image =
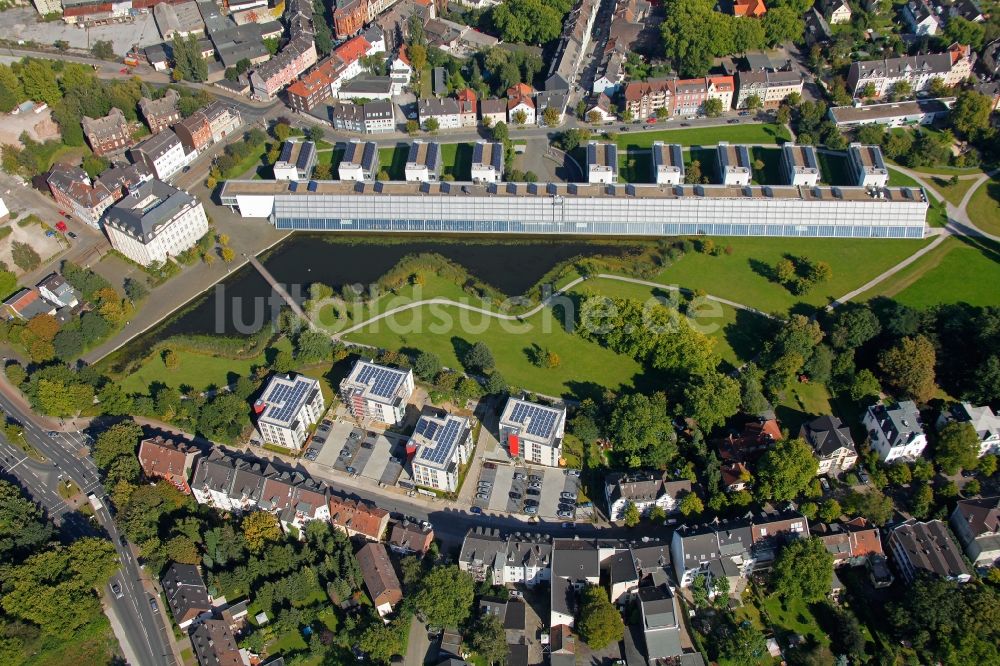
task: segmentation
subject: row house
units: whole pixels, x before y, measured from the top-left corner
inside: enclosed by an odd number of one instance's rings
[[[83,131],[94,154],[100,156],[110,155],[123,152],[135,143],[132,138],[130,126],[123,112],[114,106],[106,116],[98,118],[83,117],[81,122]]]
[[[71,210],[77,218],[95,228],[100,228],[100,220],[105,211],[115,203],[117,196],[103,183],[99,180],[94,183],[80,167],[57,163],[52,168],[46,182],[56,202],[60,207]]]
[[[316,481],[297,472],[282,472],[277,475],[266,479],[258,505],[260,509],[271,512],[276,515],[286,531],[293,532],[293,528],[302,536],[305,524],[311,520],[328,521],[331,516],[327,499],[329,491],[324,483]]]
[[[598,0],[580,0],[564,19],[563,30],[555,56],[552,60],[544,85],[546,91],[568,93],[574,88],[583,61],[588,49],[594,26],[601,4]]]
[[[164,96],[156,100],[143,97],[139,100],[138,106],[151,132],[155,134],[169,127],[180,120],[181,116],[178,106],[180,96],[174,89],[168,89]]]
[[[556,114],[553,126],[562,124],[565,116],[565,112],[569,99],[566,93],[559,91],[543,91],[537,93],[534,100],[536,111],[536,123],[540,126],[549,125],[546,121],[546,113],[548,109],[553,109]]]
[[[389,74],[393,84],[393,95],[400,95],[412,80],[413,68],[410,62],[405,44],[400,46],[396,56],[390,63]]]
[[[326,98],[338,95],[343,85],[364,72],[360,58],[384,51],[384,44],[373,44],[360,35],[349,40],[334,50],[329,57],[312,70],[290,85],[286,92],[290,106],[296,110],[304,112],[310,111]]]
[[[502,99],[492,98],[486,98],[481,101],[479,105],[480,111],[480,117],[484,125],[491,127],[495,126],[499,123],[507,123],[506,101]]]
[[[988,405],[980,406],[975,406],[967,402],[961,402],[953,405],[942,411],[935,426],[940,430],[949,423],[954,422],[971,424],[976,433],[979,443],[978,457],[990,454],[1000,454],[1000,419]]]
[[[342,499],[331,495],[328,505],[329,518],[334,528],[344,532],[350,537],[359,537],[372,541],[380,541],[388,526],[389,518],[389,512],[358,500]]]
[[[109,190],[116,200],[124,196],[127,192],[140,185],[153,179],[153,174],[143,164],[131,164],[123,166],[117,166],[106,169],[96,179]]]
[[[620,50],[613,50],[604,62],[601,75],[595,78],[592,88],[593,94],[599,94],[603,93],[610,96],[615,94],[625,79],[625,56]]]
[[[635,505],[641,514],[645,515],[655,508],[660,508],[669,513],[676,511],[678,498],[683,494],[691,492],[691,482],[687,480],[667,480],[665,473],[649,472],[634,472],[632,473],[616,473],[608,475],[605,480],[605,496],[608,507],[608,518],[612,521],[622,520],[629,504]]]
[[[401,586],[386,549],[383,544],[375,542],[366,544],[356,553],[357,560],[365,586],[376,610],[380,617],[384,617],[392,612],[394,606],[400,603],[403,597]]]
[[[200,153],[213,143],[210,125],[202,113],[198,112],[176,124],[173,129],[186,152],[196,155]]]
[[[517,583],[532,587],[549,580],[551,572],[552,542],[550,537],[542,534],[522,533],[503,535],[495,528],[476,527],[469,530],[464,539],[458,561],[459,569],[469,573],[475,580],[500,586]]]
[[[184,494],[191,495],[191,489],[188,480],[191,476],[195,463],[201,453],[199,449],[187,443],[156,436],[152,438],[146,438],[141,441],[138,453],[138,460],[145,476],[149,479],[163,479],[168,481]]]
[[[159,180],[168,180],[191,162],[197,153],[185,151],[184,146],[177,134],[169,128],[156,134],[130,149],[129,154],[132,161],[143,165],[153,173]]]
[[[928,91],[933,81],[939,78],[947,88],[954,86],[970,77],[975,59],[975,54],[968,45],[951,44],[945,53],[917,55],[853,62],[848,73],[847,88],[854,97],[880,98],[892,92],[895,85],[902,82],[908,83],[914,94]],[[873,89],[873,95],[862,94],[870,84]]]
[[[744,518],[701,525],[683,525],[674,532],[671,544],[671,558],[677,580],[681,587],[689,587],[698,575],[705,575],[710,578],[723,576],[729,579],[731,589],[737,596],[751,571],[769,566],[773,561],[779,548],[790,539],[810,536],[807,518],[795,512],[751,514]]]
[[[198,154],[210,145],[220,142],[229,137],[242,126],[242,117],[240,111],[234,106],[216,100],[175,125],[173,129],[183,145],[186,152]]]
[[[314,37],[314,28],[312,22],[312,4],[306,0],[288,0],[286,12],[289,28],[290,40],[276,56],[251,72],[250,81],[253,97],[261,101],[270,101],[281,90],[318,61]]]
[[[392,551],[402,555],[415,555],[422,557],[427,553],[434,539],[434,532],[428,523],[420,524],[404,521],[394,524],[389,536],[389,546]]]
[[[978,568],[986,568],[1000,565],[1000,497],[993,497],[958,500],[949,520],[950,524],[970,561]]]
[[[476,93],[471,88],[466,88],[456,93],[456,99],[458,106],[459,122],[461,127],[475,127],[478,123],[478,101]]]
[[[870,557],[883,557],[884,553],[878,528],[861,516],[845,522],[813,525],[811,530],[812,536],[819,538],[833,557],[834,567],[864,565]]]
[[[435,98],[423,98],[418,101],[418,116],[420,124],[426,128],[427,122],[433,119],[437,122],[439,129],[455,129],[461,127],[460,110],[458,100],[451,98]]]
[[[733,76],[715,76],[691,79],[662,79],[630,83],[625,86],[624,95],[626,107],[636,120],[655,116],[660,109],[665,109],[669,116],[690,116],[704,113],[704,103],[710,99],[719,99],[724,110],[732,107],[736,87]]]
[[[760,100],[764,109],[775,109],[792,93],[802,94],[804,80],[800,73],[793,71],[760,71],[742,72],[736,74],[736,84],[737,88],[735,108],[744,110],[748,106],[747,102],[752,96],[757,96]]]
[[[512,94],[509,89],[508,96],[506,105],[507,109],[507,122],[511,125],[519,124],[528,125],[532,125],[536,123],[536,108],[533,96],[534,92],[531,87],[524,84],[519,84],[519,86],[525,86],[527,92],[520,90]],[[518,122],[522,117],[523,113],[523,122]]]

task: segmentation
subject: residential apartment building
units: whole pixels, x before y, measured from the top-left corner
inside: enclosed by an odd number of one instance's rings
[[[100,229],[100,221],[105,211],[116,202],[116,195],[100,181],[92,182],[88,175],[81,168],[60,163],[55,163],[52,168],[46,182],[58,206],[70,210],[75,217],[95,228]]]
[[[797,186],[804,186],[811,187],[819,184],[820,173],[816,151],[812,146],[797,146],[792,143],[785,143],[782,147],[782,166],[787,184]]]
[[[389,75],[393,82],[393,94],[398,95],[402,94],[407,86],[409,86],[412,78],[413,69],[408,56],[405,44],[400,46],[396,56],[390,63]]]
[[[79,295],[75,289],[58,273],[51,273],[35,284],[40,296],[53,305],[58,308],[73,308],[79,304]]]
[[[196,156],[213,143],[211,128],[206,116],[199,111],[175,124],[173,130],[180,142],[185,152],[190,155]]]
[[[727,142],[720,142],[717,146],[717,160],[719,167],[719,182],[725,185],[749,185],[752,175],[752,162],[748,147],[741,145],[731,145]]]
[[[331,106],[331,113],[334,127],[338,130],[369,134],[389,132],[394,130],[394,118],[392,104],[389,100],[377,100],[360,105],[348,103],[337,103]]]
[[[507,124],[506,104],[505,100],[493,98],[488,98],[480,101],[480,115],[484,126],[493,127],[501,122]]]
[[[825,415],[804,424],[800,427],[799,437],[809,444],[818,462],[817,474],[835,476],[853,468],[857,461],[857,451],[849,428],[837,416]]]
[[[672,115],[683,116],[690,116],[705,113],[704,103],[710,99],[719,99],[722,105],[723,110],[731,109],[735,87],[733,76],[719,76],[692,79],[682,79],[667,81],[668,85],[672,85],[673,91],[671,98],[673,104]]]
[[[359,500],[343,499],[331,495],[329,499],[329,512],[332,525],[350,537],[361,537],[370,541],[380,541],[387,529],[389,521],[389,512]]]
[[[603,93],[610,96],[616,93],[625,79],[625,55],[622,51],[615,49],[606,57],[600,69],[601,75],[595,77],[592,88],[592,93],[597,94]]]
[[[884,557],[879,529],[861,516],[843,523],[815,524],[811,527],[811,535],[821,540],[833,558],[834,567],[865,565],[871,557]]]
[[[968,78],[972,72],[972,67],[975,61],[975,55],[968,46],[954,44],[944,53],[919,55],[853,62],[848,72],[847,89],[854,97],[880,98],[890,93],[896,84],[903,82],[908,83],[914,94],[928,91],[933,80],[940,79],[945,86],[952,87]],[[861,94],[870,83],[872,95]]]
[[[459,103],[455,98],[433,98],[423,98],[418,100],[418,116],[420,124],[426,129],[428,121],[433,120],[437,122],[439,129],[455,129],[462,126],[461,121]]]
[[[141,98],[138,104],[140,110],[151,132],[155,134],[181,120],[181,116],[178,106],[180,96],[174,89],[168,89],[165,95],[158,99]]]
[[[598,0],[579,0],[563,21],[563,30],[555,55],[552,59],[545,81],[544,90],[552,92],[569,93],[578,82],[577,78],[583,61],[589,47],[593,29],[601,4]]]
[[[535,118],[536,122],[539,126],[557,126],[563,123],[565,116],[565,111],[569,99],[566,93],[559,91],[543,91],[536,94],[534,100],[536,112]],[[546,120],[546,111],[551,108],[554,112],[549,114],[549,118]]]
[[[747,100],[755,94],[760,100],[764,109],[775,109],[792,93],[802,94],[804,81],[800,73],[793,71],[756,71],[744,72],[737,72],[736,79],[737,90],[735,109],[747,109]]]
[[[340,100],[355,100],[359,101],[378,100],[391,100],[393,85],[391,78],[387,76],[374,76],[363,74],[343,83],[338,91],[337,95]]]
[[[652,147],[652,174],[654,183],[659,184],[679,185],[684,183],[685,177],[685,171],[682,148],[679,144],[665,144],[661,141],[655,141]]]
[[[566,407],[551,407],[512,397],[507,402],[499,420],[499,432],[501,445],[506,446],[510,456],[514,458],[519,457],[528,462],[553,467],[559,466],[561,455],[566,416]]]
[[[333,20],[334,36],[338,38],[346,37],[354,34],[361,30],[366,21],[368,0],[337,0],[333,6]]]
[[[618,165],[617,144],[609,142],[605,143],[590,141],[587,145],[587,174],[589,183],[602,183],[607,184],[618,183]]]
[[[604,487],[608,510],[609,521],[619,521],[624,519],[627,508],[630,504],[635,505],[641,515],[646,515],[655,507],[662,509],[668,513],[675,511],[679,496],[691,492],[691,482],[687,480],[667,480],[665,472],[644,472],[616,473],[606,475]]]
[[[133,162],[141,164],[148,169],[160,180],[168,180],[190,163],[197,153],[187,153],[177,135],[173,130],[168,128],[156,134],[130,149],[129,153]]]
[[[410,456],[414,482],[418,485],[447,492],[457,491],[460,466],[467,464],[473,447],[471,426],[468,419],[447,413],[441,414],[423,414],[417,422],[414,432],[407,444],[407,451]]]
[[[254,69],[249,76],[253,97],[260,101],[269,101],[281,90],[317,62],[317,53],[313,37],[314,33],[312,22],[312,4],[306,0],[287,0],[285,13],[289,26],[290,39],[276,56]]]
[[[437,142],[426,142],[417,140],[410,144],[409,151],[404,171],[406,181],[413,182],[437,182],[440,178],[442,164],[440,146]]]
[[[352,140],[347,143],[341,160],[338,166],[338,174],[341,181],[373,181],[376,177],[380,168],[378,148],[376,143],[371,141],[362,142],[357,140]]]
[[[216,100],[196,113],[202,114],[208,121],[210,128],[213,142],[218,143],[238,130],[243,125],[242,116],[238,108],[233,105]]]
[[[849,24],[852,16],[852,11],[847,0],[826,0],[821,3],[822,7],[822,14],[830,25]]]
[[[897,568],[907,582],[912,584],[919,574],[924,573],[963,583],[971,580],[971,573],[963,558],[961,549],[952,537],[947,525],[938,519],[925,522],[912,521],[898,526],[890,532],[888,546]]]
[[[384,44],[381,48],[372,44],[362,35],[349,40],[335,49],[329,57],[289,86],[287,92],[289,103],[293,109],[304,112],[310,111],[323,100],[331,96],[337,96],[345,83],[362,74],[364,70],[361,64],[361,58],[384,50]]]
[[[971,424],[976,433],[979,443],[978,457],[988,454],[1000,454],[1000,419],[988,405],[980,406],[974,406],[968,402],[963,402],[952,405],[941,413],[936,424],[937,429],[940,430],[950,422],[965,423]]]
[[[81,122],[84,134],[94,154],[100,156],[111,155],[123,152],[135,143],[132,138],[130,126],[122,111],[113,107],[107,116],[100,118],[91,118],[84,115]]]
[[[510,125],[532,125],[536,124],[536,109],[534,100],[531,96],[522,95],[507,98],[507,123]]]
[[[307,523],[312,520],[329,521],[331,517],[328,502],[328,487],[323,483],[309,478],[298,472],[283,471],[266,477],[257,506],[261,510],[268,511],[277,517],[283,529],[288,533],[297,534],[300,539],[305,539],[304,530]]]
[[[1000,497],[984,497],[986,498],[963,499],[958,501],[949,521],[968,558],[976,568],[987,568],[1000,565]]]
[[[163,262],[191,247],[208,231],[208,221],[202,204],[187,192],[173,187],[159,180],[152,180],[141,184],[126,197],[107,211],[104,227],[112,246],[130,259],[144,266],[157,262]]]
[[[550,583],[550,608],[549,625],[554,632],[561,624],[573,628],[578,610],[578,595],[587,585],[598,585],[600,581],[602,559],[612,557],[615,551],[615,544],[605,544],[589,539],[555,538],[552,543],[552,553]]]
[[[674,107],[672,81],[668,79],[656,79],[643,82],[630,82],[625,86],[624,95],[625,108],[629,111],[634,119],[644,119],[650,117],[654,117],[659,109],[665,109],[672,116]]]
[[[888,407],[882,404],[873,405],[868,408],[863,418],[863,423],[868,432],[870,442],[882,461],[888,463],[897,460],[914,460],[921,456],[927,444],[927,439],[923,429],[920,414],[915,404],[911,401],[904,401]]]
[[[647,657],[653,664],[678,657],[684,653],[681,642],[680,607],[668,584],[665,581],[659,584],[652,584],[641,586],[636,590]]]
[[[140,443],[138,454],[139,463],[144,475],[148,479],[165,479],[185,494],[192,495],[189,481],[196,461],[201,453],[199,449],[187,443],[157,436],[152,438],[145,438]]]
[[[282,180],[303,181],[309,179],[316,164],[317,159],[316,144],[310,141],[297,141],[287,140],[283,145],[278,161],[273,166],[274,180]]]
[[[851,143],[848,149],[848,156],[849,166],[855,185],[859,187],[872,188],[881,188],[887,186],[889,176],[880,147],[876,145],[863,145],[859,143]]]
[[[191,633],[190,637],[193,650],[198,663],[207,666],[240,666],[245,663],[239,646],[227,621],[216,619],[206,619],[197,626]]]
[[[402,370],[377,365],[369,361],[359,360],[355,364],[350,373],[340,384],[340,397],[354,418],[358,420],[373,420],[394,425],[403,420],[407,403],[414,389],[413,370]]]
[[[920,99],[912,101],[871,104],[864,105],[859,103],[849,106],[831,107],[828,111],[829,118],[840,128],[849,128],[872,124],[878,124],[891,128],[918,125],[929,125],[940,119],[947,117],[955,101],[953,97],[936,99]]]
[[[211,616],[212,612],[212,601],[198,566],[174,562],[168,568],[161,580],[162,589],[175,622],[180,629],[186,629],[195,622]]]
[[[502,585],[503,573],[502,563],[506,557],[506,549],[509,538],[495,528],[477,526],[472,528],[466,533],[457,563],[461,570],[468,573],[478,582],[489,581],[493,584]]]
[[[153,174],[143,164],[131,164],[126,166],[119,166],[108,168],[99,175],[97,180],[109,190],[117,201],[129,191],[143,182],[153,179]]]
[[[301,375],[279,375],[271,377],[262,395],[254,404],[253,410],[257,418],[257,428],[266,444],[281,446],[296,451],[300,450],[309,436],[309,428],[321,419],[326,407],[325,400],[317,380]]]
[[[501,183],[504,173],[504,161],[503,144],[499,142],[490,142],[479,140],[474,146],[471,167],[471,180],[476,183]]]
[[[380,617],[384,617],[392,612],[394,606],[403,600],[401,586],[394,570],[387,551],[383,544],[375,542],[365,544],[356,554],[357,559],[365,585],[374,606]]]
[[[927,0],[910,0],[902,7],[901,16],[912,34],[918,36],[934,36],[941,30],[943,21],[939,18],[934,9]]]

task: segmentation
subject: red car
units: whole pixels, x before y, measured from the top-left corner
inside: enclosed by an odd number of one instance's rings
[[[64,221],[60,221],[55,224],[57,230],[61,232],[66,232],[67,230],[67,226]]]
[[[120,74],[127,74],[129,70],[127,68],[124,68],[120,69]]]
[[[65,216],[66,214],[67,213],[63,210],[60,210],[59,213],[60,215]]]

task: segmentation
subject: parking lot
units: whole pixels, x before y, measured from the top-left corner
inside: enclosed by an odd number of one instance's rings
[[[488,462],[483,464],[474,501],[474,505],[485,511],[502,512],[532,516],[548,519],[571,521],[576,519],[576,500],[580,487],[580,480],[573,470]]]
[[[410,481],[409,474],[405,472],[402,463],[405,458],[405,448],[404,439],[393,442],[382,434],[363,431],[350,423],[338,420],[332,422],[328,430],[324,430],[324,424],[321,424],[311,444],[312,448],[319,448],[315,462],[348,474],[363,476],[388,486],[395,485],[399,481]]]

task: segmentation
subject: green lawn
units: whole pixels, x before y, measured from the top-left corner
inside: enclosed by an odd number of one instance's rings
[[[927,224],[932,227],[945,227],[947,222],[947,214],[944,206],[932,193],[926,192],[930,203],[927,218]],[[888,182],[889,186],[896,187],[922,187],[920,183],[906,174],[894,169],[890,168]]]
[[[929,240],[821,239],[790,238],[718,237],[713,239],[718,247],[732,246],[733,255],[712,256],[691,252],[655,277],[657,282],[676,285],[692,289],[704,289],[707,293],[739,302],[766,312],[785,314],[799,302],[814,306],[824,305],[872,279],[927,244]],[[766,275],[785,253],[829,262],[833,275],[831,280],[817,286],[805,296],[796,296],[780,285],[769,280]]]
[[[816,619],[807,604],[799,599],[788,603],[788,608],[784,608],[779,600],[774,595],[761,600],[760,607],[764,622],[768,624],[778,632],[800,634],[813,641],[825,645],[829,645],[830,640],[826,633],[820,628]]]
[[[1000,235],[1000,179],[995,177],[979,186],[971,198],[966,209],[970,219],[978,228],[995,235]]]
[[[121,382],[122,388],[129,393],[147,393],[149,385],[155,382],[162,382],[170,386],[177,387],[188,385],[197,390],[203,390],[210,386],[222,386],[228,382],[230,374],[249,376],[252,366],[264,364],[263,354],[249,359],[240,360],[195,353],[181,350],[177,352],[180,359],[180,366],[173,370],[167,369],[160,354],[155,355]],[[291,351],[290,343],[284,338],[275,345],[279,349]]]
[[[471,181],[471,167],[473,148],[473,143],[441,143],[442,175],[452,175],[456,181]]]
[[[819,164],[823,183],[834,186],[849,186],[855,184],[851,175],[846,154],[834,154],[827,152],[818,152],[817,157]]]
[[[1000,283],[1000,254],[995,244],[983,243],[979,245],[956,238],[948,238],[938,247],[863,296],[869,298],[880,295],[892,297],[907,305],[919,308],[945,303],[965,302],[979,306],[1000,306],[1000,293],[995,286]]]
[[[781,165],[781,151],[773,148],[765,148],[757,146],[751,149],[751,159],[754,163],[759,160],[764,165],[762,169],[754,169],[753,174],[753,182],[757,184],[766,185],[783,185],[787,183]]]
[[[24,662],[41,666],[62,666],[66,664],[99,664],[114,663],[120,659],[118,643],[113,633],[109,622],[103,614],[98,614],[90,623],[77,630],[71,639],[66,640],[53,637],[44,638],[27,646],[31,653],[29,658]],[[6,659],[3,663],[10,663]]]
[[[968,191],[976,181],[974,178],[969,178],[959,179],[956,185],[950,185],[950,177],[938,176],[932,176],[927,178],[935,189],[950,203],[955,206],[959,206],[963,198]]]
[[[636,132],[625,132],[618,134],[616,141],[620,149],[650,148],[655,141],[662,141],[666,143],[675,143],[686,146],[701,145],[713,145],[721,141],[728,141],[733,143],[766,144],[780,143],[791,139],[785,127],[774,124],[752,124],[746,124]]]
[[[222,174],[223,180],[239,178],[252,169],[255,169],[255,173],[265,165],[264,158],[269,146],[268,142],[264,142],[254,147],[249,155],[230,170]],[[270,177],[271,173],[266,174]]]
[[[627,183],[653,183],[652,168],[652,157],[650,152],[646,149],[638,149],[630,152],[620,151],[619,156],[619,181]]]
[[[396,147],[385,147],[379,149],[379,155],[381,168],[387,171],[391,180],[397,181],[401,181],[405,179],[405,167],[409,152],[409,143],[397,143]]]

